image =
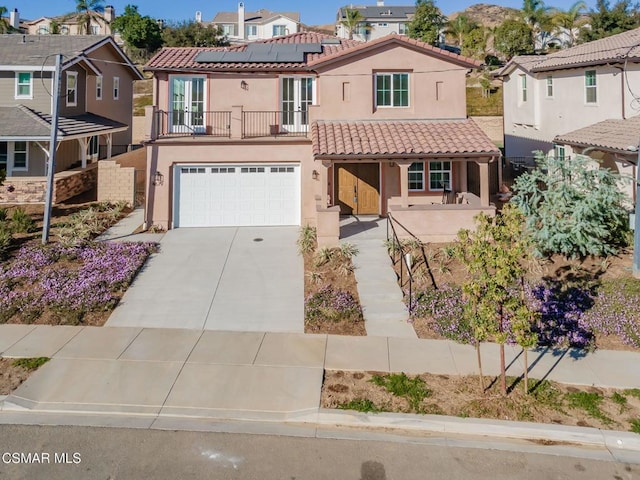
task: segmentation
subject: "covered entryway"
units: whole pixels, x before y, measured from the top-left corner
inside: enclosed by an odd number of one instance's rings
[[[174,212],[173,227],[250,226],[294,226],[300,224],[300,164],[266,164],[248,165],[226,164],[212,164],[210,165],[179,165],[175,167]]]
[[[335,182],[337,194],[337,199],[341,214],[350,215],[375,215],[380,213],[380,177],[379,164],[373,163],[345,163],[336,165],[335,171],[336,178]]]

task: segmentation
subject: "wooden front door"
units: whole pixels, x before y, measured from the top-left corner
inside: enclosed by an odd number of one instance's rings
[[[341,214],[351,215],[374,215],[380,213],[379,207],[380,195],[379,165],[374,163],[365,163],[361,164],[345,164],[337,165],[336,172],[337,199],[341,210]]]

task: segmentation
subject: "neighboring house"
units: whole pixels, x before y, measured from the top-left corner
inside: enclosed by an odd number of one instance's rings
[[[74,14],[64,15],[53,17],[41,17],[35,20],[30,21],[26,20],[18,23],[23,32],[32,35],[45,35],[54,33],[52,23],[56,24],[58,29],[58,33],[62,35],[82,35],[86,34],[93,35],[112,35],[110,23],[116,18],[114,6],[108,5],[104,8],[104,14],[96,14],[96,18],[91,21],[91,32],[85,32],[85,25],[79,25],[78,16]],[[11,18],[15,15],[19,20],[19,13],[15,8]]]
[[[339,239],[339,215],[391,215],[415,234],[434,241],[452,240],[460,227],[473,228],[473,217],[480,212],[495,213],[489,198],[489,165],[501,156],[498,149],[472,120],[466,118],[465,80],[468,71],[480,63],[402,36],[392,35],[364,43],[308,32],[231,48],[163,48],[144,68],[154,74],[154,106],[148,108],[147,179],[146,225],[165,228],[246,225],[315,225],[320,245],[336,245]]]
[[[223,33],[231,43],[244,43],[257,40],[266,39],[297,33],[300,29],[300,15],[296,12],[273,12],[265,9],[261,9],[255,12],[245,12],[245,7],[244,2],[239,2],[237,12],[218,12],[211,23],[221,28]]]
[[[630,31],[580,45],[545,56],[516,56],[498,72],[504,83],[504,114],[505,156],[507,160],[532,164],[533,151],[541,151],[548,155],[567,156],[586,150],[594,158],[603,157],[604,153],[594,145],[582,145],[560,140],[573,138],[569,133],[592,126],[598,131],[598,124],[606,120],[625,120],[640,114],[640,28]],[[629,163],[616,153],[615,160],[608,163],[622,173],[629,173]],[[638,146],[637,138],[630,146]]]
[[[378,0],[377,6],[358,6],[350,5],[342,7],[338,11],[336,17],[336,35],[341,38],[349,38],[350,30],[341,23],[346,19],[347,10],[357,10],[361,13],[363,20],[358,27],[353,32],[353,39],[363,41],[368,41],[383,37],[389,34],[407,35],[408,24],[414,16],[416,8],[415,5],[403,6],[394,5],[392,6],[384,6],[384,0]]]
[[[143,77],[110,36],[18,35],[0,35],[0,154],[0,168],[6,171],[7,177],[0,191],[0,202],[23,203],[44,201],[51,126],[53,80],[55,68],[55,53],[65,53],[61,81],[61,98],[59,102],[59,124],[57,141],[55,200],[59,202],[91,188],[96,180],[95,163],[99,157],[110,158],[114,149],[131,144],[131,130],[133,81]]]

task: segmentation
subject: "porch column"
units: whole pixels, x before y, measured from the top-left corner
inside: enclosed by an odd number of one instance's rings
[[[320,193],[322,201],[322,206],[327,208],[330,204],[330,200],[328,186],[329,186],[328,177],[328,171],[332,164],[332,161],[325,161],[320,162],[319,174],[320,173],[319,179],[320,183]]]
[[[459,179],[458,181],[459,187],[459,191],[464,192],[469,192],[468,181],[468,165],[466,161],[460,161],[458,164],[459,166],[457,174]]]
[[[409,167],[413,162],[409,160],[400,160],[396,162],[400,170],[400,186],[401,208],[408,208],[409,204],[408,172]]]
[[[79,138],[78,140],[80,147],[81,155],[82,169],[86,168],[87,162],[87,153],[88,143],[87,138]]]
[[[106,137],[106,141],[107,151],[106,156],[108,157],[105,159],[110,160],[112,156],[112,133],[108,133]]]
[[[487,160],[482,161],[478,161],[480,178],[480,198],[481,206],[486,207],[490,206],[489,197],[489,164]]]

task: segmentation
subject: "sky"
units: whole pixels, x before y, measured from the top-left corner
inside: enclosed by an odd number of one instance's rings
[[[140,13],[155,18],[161,18],[167,21],[194,19],[196,11],[201,11],[203,20],[210,21],[218,11],[237,11],[238,0],[105,0],[105,4],[114,5],[117,15],[123,12],[126,5],[130,4],[137,5]],[[347,4],[362,5],[376,5],[376,0],[353,1],[349,0],[304,0],[300,1],[290,0],[245,0],[245,10],[254,11],[262,8],[274,11],[296,11],[301,13],[301,22],[312,25],[334,23],[338,8]],[[56,16],[75,10],[76,0],[15,0],[13,5],[8,0],[0,1],[0,5],[4,5],[10,11],[17,7],[21,18],[32,20],[44,16]],[[445,15],[462,10],[468,6],[477,3],[485,3],[517,8],[521,8],[522,0],[435,0]],[[545,5],[563,9],[567,9],[576,0],[548,0]],[[385,0],[385,5],[411,5],[415,1]],[[588,7],[593,8],[597,0],[586,0]]]

